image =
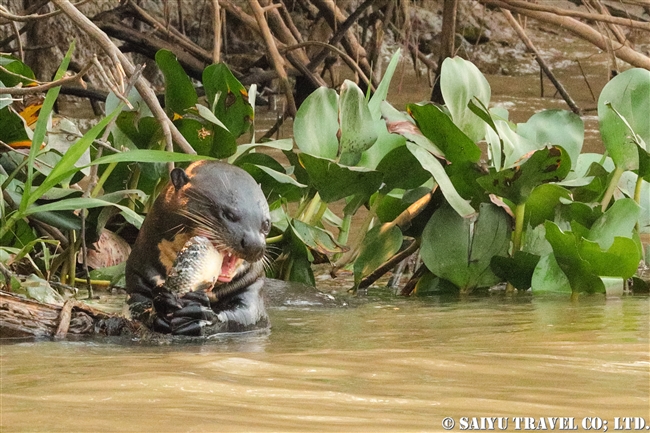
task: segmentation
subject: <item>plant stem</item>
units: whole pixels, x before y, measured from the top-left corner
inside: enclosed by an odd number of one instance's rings
[[[601,211],[605,212],[614,193],[618,185],[618,183],[622,175],[625,171],[625,169],[621,167],[616,167],[614,171],[611,179],[607,189],[601,203]]]
[[[324,214],[328,207],[328,203],[321,201],[318,209],[311,220],[310,219],[310,224],[315,226],[316,225],[320,222]]]
[[[640,176],[637,176],[637,179],[634,192],[634,201],[640,206],[641,192],[644,178]],[[637,233],[640,229],[639,220],[638,219],[636,225]]]
[[[346,266],[356,258],[360,247],[376,215],[376,209],[381,201],[381,197],[377,197],[371,206],[366,217],[363,222],[359,230],[359,236],[355,239],[353,244],[349,246],[350,249],[339,258],[334,264],[332,270],[332,274],[333,274],[340,269]]]
[[[308,223],[311,221],[315,213],[321,202],[320,196],[317,192],[311,200],[304,214],[301,219],[302,222]]]
[[[515,230],[513,234],[513,249],[512,251],[513,257],[516,252],[520,250],[521,246],[521,242],[522,238],[524,225],[525,203],[517,205],[515,209]]]
[[[524,203],[518,204],[515,209],[515,229],[513,233],[513,240],[512,256],[514,257],[515,253],[521,249],[521,243],[523,235],[524,222],[525,210],[525,201]],[[514,292],[515,288],[509,281],[506,286],[506,292],[510,293]]]
[[[91,197],[97,197],[103,186],[103,185],[117,165],[117,164],[118,163],[114,162],[108,165],[102,175],[93,189],[91,193]]]

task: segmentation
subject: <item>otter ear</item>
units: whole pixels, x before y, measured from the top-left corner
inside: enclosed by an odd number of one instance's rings
[[[183,169],[179,168],[175,168],[170,172],[171,181],[174,186],[176,191],[180,189],[189,182],[189,178]]]

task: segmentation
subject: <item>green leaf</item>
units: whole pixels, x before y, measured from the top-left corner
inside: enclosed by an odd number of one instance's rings
[[[584,124],[582,120],[579,116],[572,112],[564,110],[546,110],[533,114],[526,123],[517,125],[517,133],[536,144],[537,148],[541,148],[550,145],[559,145],[567,152],[572,162],[572,168],[575,168],[581,151],[584,139]]]
[[[451,117],[456,125],[475,143],[485,137],[486,124],[467,107],[472,98],[477,98],[485,106],[489,105],[491,94],[490,86],[484,76],[474,64],[459,57],[445,59],[442,65],[440,81],[441,90],[445,103],[451,114]]]
[[[96,198],[91,198],[83,197],[81,198],[76,198],[60,200],[55,202],[42,205],[34,206],[29,207],[24,213],[26,216],[37,213],[59,211],[85,209],[108,206],[115,206],[135,221],[137,221],[136,227],[138,227],[142,224],[143,218],[135,212],[127,207],[114,203]]]
[[[177,119],[174,124],[191,145],[198,154],[221,159],[232,156],[236,151],[237,145],[235,136],[226,130],[214,124],[205,124],[195,119],[186,117],[182,119]]]
[[[294,202],[300,200],[304,194],[306,186],[301,184],[291,177],[284,173],[260,164],[252,164],[244,161],[237,164],[242,168],[248,172],[261,186],[264,194],[270,202],[274,201],[281,197],[290,202]]]
[[[119,113],[124,106],[122,103],[111,113],[105,117],[96,125],[92,128],[80,139],[73,145],[72,145],[46,178],[27,198],[23,197],[23,201],[25,205],[24,209],[21,202],[21,211],[26,211],[27,207],[33,203],[52,187],[56,185],[62,180],[70,176],[71,173],[80,170],[73,165],[85,152],[99,134]]]
[[[381,103],[386,99],[391,81],[399,61],[401,54],[401,49],[398,49],[393,55],[387,67],[382,79],[368,103],[368,107],[370,111],[372,119],[375,121],[381,119]]]
[[[542,184],[535,187],[527,201],[526,200],[524,227],[528,224],[534,228],[546,220],[553,220],[555,217],[556,208],[560,203],[562,199],[570,200],[571,195],[570,191],[556,184]]]
[[[205,89],[209,107],[214,114],[227,128],[236,139],[246,132],[250,130],[254,117],[254,111],[248,99],[248,93],[242,84],[241,84],[224,63],[209,65],[204,71],[202,77],[202,81]]]
[[[574,231],[563,232],[555,223],[548,221],[545,224],[547,239],[553,248],[554,255],[558,264],[567,277],[574,292],[605,292],[605,287],[599,277],[614,277],[629,278],[636,272],[640,258],[640,254],[634,241],[630,238],[616,237],[610,247],[605,250],[600,247],[598,243],[585,239],[579,234]]]
[[[522,251],[516,251],[513,257],[494,256],[491,260],[491,268],[495,274],[503,280],[509,282],[516,288],[520,290],[526,290],[530,288],[534,272],[539,261],[540,257],[536,255]]]
[[[299,156],[300,162],[308,173],[311,184],[319,193],[323,201],[328,203],[354,195],[360,195],[366,199],[370,197],[380,187],[382,180],[382,174],[376,171],[370,170],[360,167],[351,167],[343,166],[331,160],[316,157],[302,152]]]
[[[4,54],[0,54],[0,65],[8,71],[22,76],[27,78],[21,78],[1,70],[0,71],[0,82],[7,87],[14,87],[22,83],[23,87],[35,84],[35,76],[31,68],[18,59],[12,56]]]
[[[650,143],[650,98],[650,71],[638,68],[633,68],[618,75],[608,82],[601,92],[598,102],[598,113],[600,124],[600,130],[604,145],[616,166],[629,170],[638,169],[638,153],[635,144],[631,138],[631,133],[626,122],[645,143]]]
[[[504,211],[491,204],[484,203],[480,206],[478,218],[475,222],[462,218],[448,206],[444,206],[436,211],[427,224],[422,235],[421,255],[426,266],[432,273],[453,283],[463,291],[468,291],[474,288],[491,286],[500,280],[489,267],[492,257],[507,254],[510,241],[510,223]]]
[[[588,239],[598,243],[601,248],[605,250],[609,249],[614,242],[616,237],[622,237],[631,238],[634,228],[637,223],[641,213],[641,209],[638,204],[629,198],[618,199],[600,218],[598,218],[594,223],[589,232]]]
[[[306,246],[323,254],[327,255],[327,254],[343,252],[344,250],[335,240],[331,233],[321,228],[314,226],[308,224],[296,219],[292,219],[291,224],[294,233]]]
[[[339,153],[339,145],[337,134],[339,129],[338,116],[338,96],[333,89],[320,87],[306,98],[297,111],[293,129],[294,137],[297,146],[302,152],[322,158],[335,159]]]
[[[459,195],[440,162],[430,153],[426,150],[415,144],[407,142],[406,146],[419,162],[425,170],[430,173],[438,184],[443,194],[448,202],[459,215],[466,218],[475,214],[475,210],[464,198]]]
[[[198,101],[198,97],[191,80],[172,52],[161,48],[156,54],[155,59],[157,64],[164,76],[165,80],[165,109],[172,118],[174,114],[182,115],[190,108],[194,107]]]
[[[478,162],[481,156],[481,150],[459,127],[455,125],[449,117],[438,107],[430,103],[425,104],[407,104],[407,111],[415,120],[422,134],[434,143],[444,154],[445,158],[453,164],[457,164],[463,162]],[[475,116],[478,120],[482,122],[482,120]]]
[[[360,247],[360,251],[358,256],[354,263],[354,275],[355,285],[358,285],[362,278],[370,274],[399,251],[403,241],[403,236],[401,231],[398,226],[384,224],[384,225],[373,227],[365,236]]]
[[[396,188],[407,189],[412,189],[420,186],[429,179],[431,175],[428,171],[424,170],[418,161],[405,145],[393,149],[387,154],[378,165],[376,170],[383,174],[384,189],[388,191]]]
[[[570,160],[566,152],[560,146],[552,146],[535,152],[519,166],[499,171],[492,167],[488,175],[477,179],[478,183],[487,191],[508,199],[517,204],[525,203],[535,187],[545,182],[556,182],[565,178],[571,169]]]
[[[136,162],[149,163],[185,162],[190,162],[202,160],[210,160],[214,158],[204,156],[158,150],[148,149],[135,149],[137,150],[126,151],[105,156],[93,160],[89,165],[94,165],[125,162],[132,163]]]
[[[10,145],[13,143],[31,141],[30,133],[31,131],[27,126],[23,118],[10,107],[5,107],[0,109],[0,140]]]
[[[291,151],[293,148],[293,140],[290,138],[284,138],[286,139],[273,140],[257,143],[244,144],[237,146],[237,150],[235,154],[230,157],[229,158],[228,162],[232,164],[236,162],[239,158],[249,153],[250,152],[254,152],[256,148],[265,147],[272,149],[283,151]]]
[[[60,86],[56,86],[48,90],[37,120],[33,136],[29,154],[27,167],[28,171],[23,197],[19,207],[20,212],[25,210],[37,197],[32,199],[32,191],[33,169],[36,156],[44,142],[48,124],[54,105],[60,91]],[[66,71],[74,50],[75,42],[73,41],[70,46],[59,67],[54,77],[54,81],[61,79]],[[77,158],[82,156],[78,154]]]
[[[571,286],[567,277],[557,263],[553,254],[550,253],[541,257],[533,273],[531,281],[531,289],[534,294],[543,293],[566,293],[570,294],[572,291]]]
[[[345,165],[355,165],[359,162],[362,152],[370,148],[377,140],[377,133],[374,128],[374,122],[369,110],[368,105],[363,93],[355,83],[346,79],[341,87],[339,102],[339,121],[341,133],[340,136],[340,162]]]

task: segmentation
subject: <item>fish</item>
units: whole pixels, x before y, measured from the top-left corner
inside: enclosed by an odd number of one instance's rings
[[[178,254],[168,275],[164,285],[170,291],[180,296],[193,291],[199,291],[210,292],[217,281],[222,271],[223,256],[205,236],[194,236],[188,240]]]

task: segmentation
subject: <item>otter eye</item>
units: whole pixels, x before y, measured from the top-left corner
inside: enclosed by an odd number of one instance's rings
[[[222,214],[225,219],[231,222],[238,222],[240,219],[239,215],[235,214],[233,211],[226,209],[224,210],[223,210]]]
[[[264,235],[265,235],[269,233],[271,228],[271,224],[269,220],[267,219],[266,219],[262,222],[261,231]]]

